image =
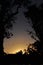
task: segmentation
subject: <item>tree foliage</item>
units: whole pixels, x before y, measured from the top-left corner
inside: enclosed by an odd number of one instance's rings
[[[42,4],[38,7],[35,5],[33,5],[27,8],[28,10],[28,11],[24,13],[26,18],[29,20],[29,18],[31,18],[33,25],[33,27],[35,31],[37,36],[38,36],[39,40],[38,42],[37,40],[34,44],[34,45],[37,49],[38,53],[42,53],[41,54],[43,53],[42,49],[43,51],[43,4]]]
[[[15,1],[12,0],[0,0],[0,53],[4,52],[3,51],[3,41],[5,37],[10,38],[12,36],[12,32],[11,34],[8,29],[12,29],[11,28],[13,24],[14,22],[15,24],[15,16],[18,12],[19,5],[17,5]],[[15,2],[15,5],[14,3]]]

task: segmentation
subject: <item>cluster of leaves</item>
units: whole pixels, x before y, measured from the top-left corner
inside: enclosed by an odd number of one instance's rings
[[[38,7],[35,5],[31,5],[33,6],[28,7],[28,11],[24,13],[26,18],[29,20],[29,18],[31,18],[33,25],[33,27],[35,31],[37,36],[38,36],[39,40],[40,41],[37,41],[33,44],[36,49],[37,47],[37,52],[43,54],[43,4],[42,4]],[[28,23],[29,23],[29,22],[28,21]],[[32,36],[32,38],[33,38],[33,37]]]
[[[13,5],[14,1],[13,3],[13,0],[0,0],[0,35],[3,34],[3,36],[9,38],[10,32],[9,34],[8,28],[9,30],[12,26],[13,22],[15,23],[15,22],[14,18],[15,20],[15,16],[18,12],[18,7],[17,5],[16,11],[13,12],[12,10],[14,6],[15,8],[16,4]]]
[[[9,28],[10,29],[12,27],[12,23],[13,21],[15,22],[14,19],[15,19],[15,16],[18,13],[18,8],[20,8],[21,5],[24,5],[24,6],[27,5],[27,3],[30,3],[30,1],[29,0],[0,0],[0,31],[2,31],[3,32],[4,37],[6,37],[9,38],[10,33],[9,32],[7,32]],[[12,8],[17,7],[15,8],[16,9],[16,11]],[[12,10],[14,10],[13,12]],[[3,30],[3,31],[2,30]],[[6,30],[7,30],[7,31]],[[1,34],[1,33],[0,33]]]

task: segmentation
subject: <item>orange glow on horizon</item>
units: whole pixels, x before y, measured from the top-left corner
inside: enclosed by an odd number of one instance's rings
[[[24,34],[22,35],[19,36],[19,34],[17,37],[8,39],[5,39],[4,44],[4,52],[6,52],[8,54],[15,54],[15,53],[20,51],[21,49],[24,54],[24,49],[27,49],[27,47],[29,44],[27,43],[32,42],[34,41],[29,38],[29,40],[26,34],[25,36]]]
[[[25,53],[24,50],[23,50],[17,49],[19,50],[12,51],[12,54],[15,54],[21,51],[22,51],[23,55]]]

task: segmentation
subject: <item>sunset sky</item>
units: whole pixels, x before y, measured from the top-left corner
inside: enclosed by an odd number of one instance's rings
[[[19,7],[19,12],[16,16],[17,18],[18,19],[14,21],[17,23],[13,24],[13,26],[12,31],[13,35],[10,39],[6,39],[5,37],[4,42],[4,50],[7,54],[10,53],[15,53],[21,50],[24,51],[22,50],[26,49],[29,44],[35,42],[35,40],[31,38],[31,34],[30,36],[26,30],[33,31],[31,32],[35,33],[34,29],[32,27],[32,23],[31,19],[29,20],[30,22],[28,25],[28,21],[25,17],[23,13],[24,12],[28,10],[22,6],[21,7],[20,9]],[[43,3],[43,0],[31,0],[33,1],[32,4],[33,4],[37,3],[37,7],[42,1]]]

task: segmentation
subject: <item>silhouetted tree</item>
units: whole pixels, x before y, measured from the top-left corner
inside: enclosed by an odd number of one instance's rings
[[[10,36],[12,36],[11,32],[10,34],[8,30],[9,29],[12,27],[13,21],[15,23],[14,19],[15,21],[15,16],[18,12],[18,10],[19,6],[16,5],[16,1],[14,5],[13,2],[14,4],[13,0],[0,0],[0,54],[1,56],[4,52],[3,51],[3,41],[5,37],[10,38]],[[13,8],[16,7],[15,9]]]
[[[37,55],[38,54],[37,45],[32,44],[28,44],[30,45],[27,47],[27,53],[31,54],[32,55]]]
[[[23,51],[22,53],[22,50],[21,50],[15,54],[20,55],[22,55]]]
[[[40,51],[42,55],[43,51],[43,4],[42,4],[38,7],[35,5],[31,5],[33,6],[28,7],[28,11],[24,13],[26,14],[25,15],[29,21],[29,18],[31,18],[33,25],[34,31],[35,29],[36,34],[38,37],[40,41],[38,43],[38,41],[35,43],[33,44],[38,44],[36,46],[39,46],[37,47],[38,51]],[[34,46],[35,46],[35,45],[34,45]]]

